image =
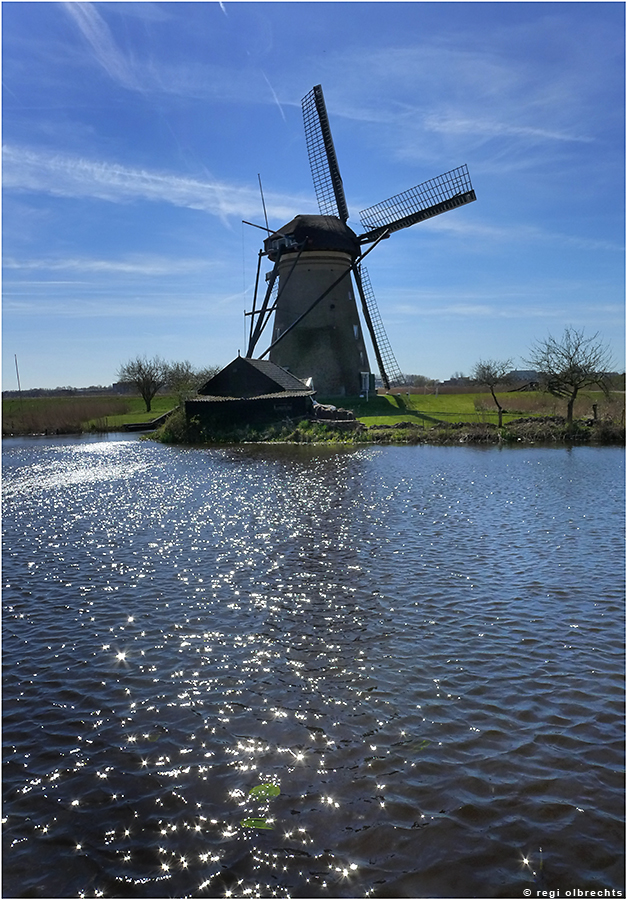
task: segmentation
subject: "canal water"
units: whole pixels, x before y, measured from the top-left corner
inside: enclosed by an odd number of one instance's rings
[[[230,448],[175,448],[117,435],[104,438],[9,439],[4,446],[3,654],[4,658],[4,897],[537,897],[540,891],[603,891],[606,897],[624,890],[623,668],[624,544],[624,453],[622,448],[324,447],[241,445]]]

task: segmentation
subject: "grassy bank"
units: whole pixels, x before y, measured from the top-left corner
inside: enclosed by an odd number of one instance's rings
[[[380,420],[372,424],[366,424],[367,417],[342,425],[306,419],[296,423],[286,422],[264,427],[241,426],[222,431],[207,431],[198,423],[188,423],[182,410],[177,410],[153,436],[157,440],[165,443],[214,444],[252,442],[367,444],[530,444],[594,444],[598,445],[625,444],[625,424],[606,418],[576,420],[570,427],[561,416],[526,416],[511,419],[500,428],[494,422],[449,422],[421,417],[391,415],[374,417]]]
[[[411,423],[400,423],[393,426],[377,425],[368,428],[366,439],[371,443],[387,444],[392,443],[417,444],[423,443],[452,445],[463,444],[560,444],[625,445],[625,427],[607,420],[576,420],[570,428],[563,417],[540,417],[536,416],[511,420],[501,428],[492,423],[445,423],[425,428],[417,427]]]
[[[615,393],[606,398],[601,392],[584,392],[578,400],[574,411],[579,422],[569,432],[563,420],[564,402],[540,392],[498,394],[504,410],[503,428],[499,430],[497,412],[489,393],[445,394],[388,394],[359,398],[320,398],[325,402],[353,410],[360,426],[353,430],[344,431],[320,423],[282,424],[263,429],[236,428],[222,434],[203,435],[188,433],[183,413],[176,414],[154,437],[171,442],[191,441],[276,440],[297,442],[330,441],[357,443],[451,443],[470,442],[493,443],[506,441],[619,443],[624,440],[625,393]],[[148,414],[140,397],[98,396],[80,396],[71,397],[45,397],[3,400],[3,434],[61,434],[121,430],[126,424],[149,422],[177,405],[177,397],[166,395],[156,397]],[[597,421],[593,420],[593,404],[597,405]]]

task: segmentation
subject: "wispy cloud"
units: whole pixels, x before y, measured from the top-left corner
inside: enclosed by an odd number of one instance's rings
[[[6,146],[3,152],[3,180],[5,189],[48,193],[55,196],[98,199],[116,203],[143,201],[159,202],[202,211],[222,219],[247,218],[258,215],[259,199],[256,185],[248,187],[215,180],[201,180],[167,173],[137,169],[110,162],[92,160],[63,154],[12,146]],[[303,198],[293,198],[271,193],[267,198],[275,216],[289,219],[303,204]]]
[[[218,264],[207,259],[184,259],[148,255],[144,256],[134,256],[124,259],[113,260],[86,258],[48,259],[44,258],[28,259],[4,258],[3,263],[4,270],[27,271],[46,271],[55,272],[62,271],[79,272],[83,274],[96,273],[149,276],[177,276],[201,271]]]
[[[4,311],[22,317],[30,317],[35,319],[65,317],[75,320],[82,319],[138,319],[145,322],[160,319],[171,319],[214,320],[218,317],[228,319],[232,318],[234,305],[241,302],[241,294],[224,294],[220,295],[192,294],[182,297],[180,292],[170,293],[165,292],[155,295],[143,293],[141,297],[120,295],[120,293],[84,291],[79,295],[71,298],[46,295],[23,297],[9,294],[3,304]]]
[[[504,306],[503,303],[457,302],[450,303],[450,296],[434,304],[433,299],[428,297],[424,298],[417,294],[412,304],[400,304],[392,306],[392,312],[414,318],[419,317],[437,317],[445,319],[493,320],[502,319],[533,319],[540,318],[561,319],[565,310],[540,304],[535,305],[522,302],[523,298],[517,303],[510,307]]]
[[[175,62],[152,56],[144,58],[124,51],[116,41],[108,24],[92,3],[69,0],[63,6],[89,46],[96,61],[114,82],[129,90],[138,92],[146,96],[171,95],[226,103],[246,101],[262,104],[276,103],[284,120],[286,119],[283,106],[264,72],[260,72],[270,89],[272,100],[268,97],[260,81],[258,68],[245,66],[232,67],[205,60],[179,60]],[[142,16],[138,11],[133,12],[132,7],[154,6],[153,4],[133,3],[115,3],[110,6],[110,12]],[[156,4],[156,12],[148,10],[147,19],[154,20],[161,4]],[[219,2],[222,11],[228,18],[225,4]]]
[[[503,285],[496,288],[488,286],[479,291],[457,291],[453,300],[450,290],[433,290],[399,289],[390,291],[386,299],[386,322],[400,316],[415,319],[423,317],[432,317],[448,319],[513,320],[546,320],[569,321],[569,317],[593,316],[606,316],[622,323],[624,319],[624,308],[619,304],[606,303],[592,306],[587,298],[587,287],[576,282],[540,280],[536,283],[526,283],[522,285]]]
[[[421,228],[423,232],[440,232],[465,238],[476,239],[485,242],[515,243],[519,245],[523,243],[554,243],[592,251],[624,252],[624,246],[618,243],[585,235],[568,234],[543,228],[539,226],[522,223],[501,223],[493,224],[479,220],[469,221],[460,217],[443,215],[422,223]]]
[[[546,141],[556,141],[592,143],[594,138],[553,129],[512,124],[505,121],[498,121],[476,118],[450,116],[429,115],[424,120],[424,127],[429,131],[437,132],[445,134],[470,134],[475,137],[479,136],[491,138],[502,137],[512,137]]]
[[[512,53],[512,47],[533,36],[503,31],[492,44],[472,41],[466,46],[452,28],[450,34],[401,46],[380,47],[369,52],[350,51],[343,57],[326,60],[331,116],[373,125],[359,130],[365,140],[371,141],[379,154],[404,163],[425,165],[438,158],[484,159],[492,174],[546,165],[547,160],[571,158],[587,148],[606,149],[601,135],[604,124],[596,110],[604,109],[603,100],[606,85],[594,67],[584,73],[570,58],[580,50],[566,50],[567,44],[559,42],[560,55],[548,69],[536,61],[532,55]]]
[[[107,24],[91,3],[83,2],[65,2],[63,7],[76,24],[80,31],[92,48],[96,59],[110,77],[125,87],[136,91],[141,88],[140,82],[133,67],[118,47]]]
[[[160,23],[171,19],[170,13],[162,2],[150,2],[150,0],[142,0],[142,3],[135,0],[128,2],[124,0],[116,0],[116,2],[108,5],[107,9],[111,13],[126,16],[130,16],[148,22],[155,22]]]

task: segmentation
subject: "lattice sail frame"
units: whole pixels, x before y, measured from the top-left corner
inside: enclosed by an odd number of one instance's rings
[[[343,188],[321,86],[317,84],[302,100],[303,119],[307,148],[315,191],[321,215],[335,216],[346,222],[349,216]]]
[[[475,200],[476,196],[472,186],[467,166],[463,165],[375,205],[361,212],[360,219],[363,227],[369,230],[361,239],[373,239],[384,230],[395,231],[412,225],[418,222]]]
[[[390,344],[379,310],[368,272],[365,266],[359,264],[355,273],[357,286],[362,299],[367,308],[370,321],[366,320],[383,383],[388,390],[393,386],[401,386],[406,383]]]

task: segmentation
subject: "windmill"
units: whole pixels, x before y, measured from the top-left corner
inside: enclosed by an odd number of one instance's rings
[[[298,215],[279,230],[269,233],[259,257],[252,312],[248,312],[250,327],[247,357],[252,357],[261,336],[274,313],[271,343],[261,355],[302,379],[312,376],[317,393],[330,396],[359,395],[369,366],[352,280],[356,286],[363,316],[385,388],[404,381],[386,335],[363,259],[380,241],[396,231],[476,200],[466,165],[421,184],[359,213],[364,232],[358,235],[346,224],[349,216],[321,86],[317,84],[301,101],[308,154],[320,215]],[[274,265],[268,276],[264,300],[256,307],[262,256],[267,256]]]

